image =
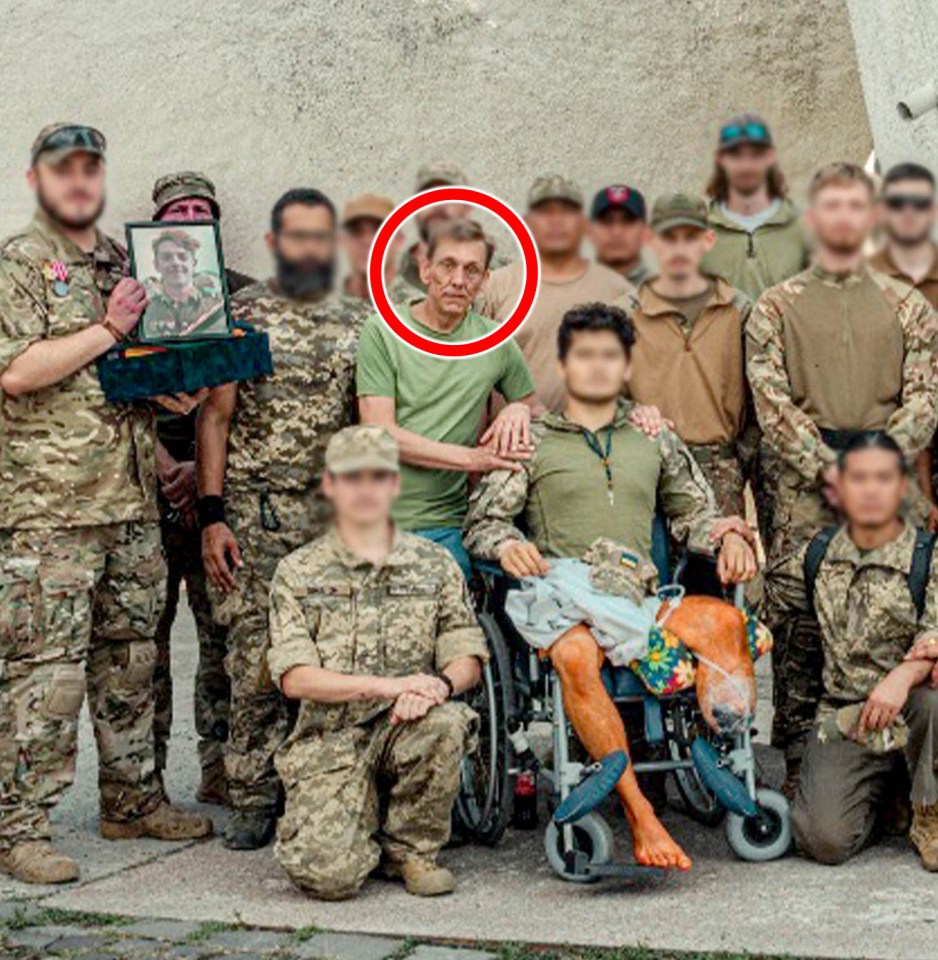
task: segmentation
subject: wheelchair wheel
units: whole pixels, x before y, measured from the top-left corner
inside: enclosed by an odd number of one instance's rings
[[[676,786],[683,802],[685,810],[691,818],[706,826],[713,827],[718,826],[724,819],[726,812],[715,796],[704,784],[695,768],[691,767],[672,771]],[[696,736],[707,734],[700,728],[703,722],[696,711],[680,705],[673,714],[675,728],[674,735],[669,737],[668,745],[672,760],[687,760],[690,756],[690,745]]]
[[[755,795],[760,811],[756,817],[747,817],[733,813],[728,814],[726,825],[727,840],[731,848],[741,859],[753,862],[766,862],[780,858],[789,850],[792,840],[790,806],[783,794],[773,790],[760,788]]]
[[[591,812],[572,824],[574,852],[583,853],[590,864],[600,865],[610,863],[613,857],[614,845],[612,830],[604,819],[595,812]],[[551,819],[545,832],[545,848],[548,861],[552,869],[564,880],[576,883],[595,883],[598,877],[576,872],[574,864],[565,857],[563,849],[563,829]]]
[[[509,724],[514,714],[514,691],[510,653],[506,643],[493,617],[484,611],[478,617],[487,641],[490,659],[483,669],[482,681],[468,696],[467,701],[480,717],[479,744],[477,751],[464,759],[461,770],[461,782],[453,810],[454,832],[458,837],[468,837],[487,845],[496,845],[503,835],[511,816],[512,789],[511,770],[513,753],[508,735]]]

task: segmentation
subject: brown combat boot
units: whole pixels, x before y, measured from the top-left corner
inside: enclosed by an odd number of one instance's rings
[[[930,872],[938,872],[938,804],[925,807],[917,807],[914,811],[909,836],[911,843],[918,853],[921,859],[923,867]]]
[[[455,888],[455,879],[452,873],[434,862],[415,858],[399,862],[388,862],[385,867],[386,875],[403,879],[406,891],[412,895],[430,897],[451,893]]]
[[[211,819],[201,814],[182,810],[164,801],[150,813],[130,821],[115,821],[102,818],[100,824],[101,836],[109,840],[139,839],[146,837],[168,841],[179,841],[209,837],[213,832],[213,825]]]
[[[24,883],[39,884],[58,884],[76,881],[79,876],[79,868],[76,861],[55,849],[48,841],[27,841],[17,844],[7,851],[0,852],[0,871]]]
[[[230,802],[228,790],[228,785],[223,758],[202,767],[201,782],[196,794],[196,798],[199,802],[223,806],[229,806]]]

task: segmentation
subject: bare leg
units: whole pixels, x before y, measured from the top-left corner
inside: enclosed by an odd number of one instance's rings
[[[600,759],[612,750],[628,750],[628,743],[621,717],[603,685],[600,672],[605,655],[585,625],[578,625],[559,638],[549,650],[550,659],[561,680],[565,708],[576,733],[591,757]],[[642,865],[689,870],[692,861],[669,835],[641,790],[630,763],[615,788],[623,805],[631,830],[636,861]]]

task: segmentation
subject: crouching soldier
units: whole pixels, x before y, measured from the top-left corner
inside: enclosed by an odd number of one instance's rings
[[[785,570],[767,582],[767,601],[784,616],[815,609],[823,647],[823,692],[814,731],[808,739],[793,814],[794,837],[804,855],[828,864],[842,863],[869,843],[898,773],[904,781],[903,758],[911,778],[912,823],[910,838],[927,870],[938,871],[938,689],[926,682],[935,664],[929,653],[938,654],[938,569],[931,563],[932,539],[900,519],[900,508],[908,488],[904,458],[897,442],[881,431],[854,438],[839,456],[839,497],[847,524],[826,529],[795,555]]]
[[[377,425],[342,429],[328,442],[323,488],[335,511],[335,523],[324,536],[290,554],[279,563],[271,587],[269,665],[272,678],[286,696],[301,703],[293,733],[276,755],[276,765],[286,791],[286,808],[278,827],[276,856],[297,887],[320,899],[350,898],[382,860],[386,874],[402,878],[408,892],[425,897],[448,893],[455,887],[452,873],[436,864],[438,853],[449,838],[451,809],[458,789],[460,761],[475,745],[476,714],[451,698],[476,685],[487,652],[459,567],[444,548],[393,527],[389,514],[400,487],[397,445],[389,433]]]

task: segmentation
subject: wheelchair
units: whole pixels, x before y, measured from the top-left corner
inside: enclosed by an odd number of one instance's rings
[[[513,583],[496,565],[479,564],[472,584],[478,615],[491,654],[480,684],[468,698],[480,718],[479,749],[464,760],[453,815],[455,835],[487,845],[497,845],[511,821],[515,777],[532,770],[548,781],[551,818],[543,837],[548,864],[563,880],[586,884],[604,877],[636,877],[660,870],[614,860],[613,832],[599,810],[631,760],[620,750],[597,762],[582,761],[565,713],[559,677],[517,633],[503,606]],[[728,846],[743,860],[763,863],[783,856],[791,846],[790,808],[782,793],[758,786],[751,725],[732,735],[716,734],[703,719],[693,688],[656,698],[630,668],[603,667],[603,682],[618,707],[643,710],[644,738],[664,758],[634,762],[635,773],[665,773],[671,775],[685,810],[692,819],[710,828],[724,823]],[[545,765],[539,763],[528,741],[528,729],[537,721],[550,724],[552,749]],[[736,603],[742,605],[742,589],[737,588]]]

